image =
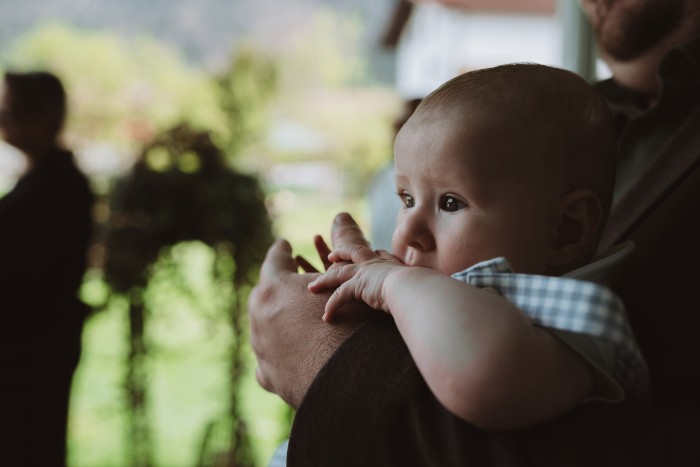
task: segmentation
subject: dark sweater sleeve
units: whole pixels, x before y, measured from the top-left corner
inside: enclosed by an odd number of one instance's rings
[[[697,408],[671,412],[636,403],[611,404],[603,403],[588,403],[559,418],[533,428],[503,433],[481,431],[449,413],[432,394],[421,376],[391,318],[383,315],[368,320],[343,344],[317,376],[300,406],[293,423],[288,452],[288,466],[350,466],[371,465],[394,466],[419,465],[516,466],[627,466],[700,465],[700,451],[694,446],[697,441],[696,421],[700,413]]]

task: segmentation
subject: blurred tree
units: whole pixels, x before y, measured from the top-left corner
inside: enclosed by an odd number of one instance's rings
[[[361,43],[363,24],[359,17],[321,8],[308,18],[289,42],[278,48],[280,56],[279,75],[279,98],[274,116],[279,120],[295,122],[323,136],[323,144],[314,152],[285,151],[277,149],[276,160],[295,161],[303,160],[326,161],[338,167],[345,176],[345,193],[350,196],[363,196],[374,173],[389,160],[393,149],[392,119],[400,107],[400,101],[391,89],[374,84]]]
[[[214,85],[206,73],[189,67],[173,49],[146,37],[124,38],[110,32],[79,29],[66,24],[49,23],[29,32],[14,43],[5,54],[5,67],[17,69],[47,69],[62,77],[68,91],[72,110],[67,135],[76,146],[89,142],[102,141],[122,149],[130,149],[143,143],[156,133],[181,121],[186,121],[195,127],[209,130],[215,133],[226,131],[225,120],[217,103],[217,96]]]
[[[249,435],[239,407],[239,388],[243,371],[245,336],[245,306],[247,293],[256,277],[257,269],[272,239],[271,225],[257,180],[227,168],[221,151],[213,143],[208,133],[197,131],[186,125],[181,125],[161,134],[145,147],[132,171],[116,185],[111,196],[111,214],[106,244],[108,253],[104,276],[114,292],[129,299],[130,347],[126,386],[130,409],[130,439],[132,447],[132,466],[153,465],[151,424],[148,407],[148,373],[146,369],[147,342],[145,330],[147,325],[148,307],[147,292],[150,281],[159,267],[177,268],[177,262],[172,260],[172,249],[183,242],[199,241],[211,247],[216,254],[212,273],[216,282],[229,283],[228,303],[220,309],[227,315],[232,331],[228,411],[208,423],[199,465],[249,466],[254,464]],[[190,287],[186,281],[175,281],[174,285],[186,294]],[[221,443],[222,429],[226,433]]]
[[[276,160],[304,159],[326,160],[337,165],[347,175],[349,194],[361,194],[371,174],[385,162],[390,149],[390,120],[397,106],[389,90],[377,87],[372,93],[364,89],[371,80],[361,44],[362,24],[358,17],[322,9],[312,15],[297,30],[292,39],[266,52],[249,44],[242,45],[232,55],[230,64],[215,76],[190,66],[170,47],[146,37],[125,38],[110,32],[80,29],[66,24],[49,23],[27,33],[9,47],[3,59],[7,68],[45,68],[63,77],[70,95],[71,113],[67,136],[77,150],[96,142],[107,143],[128,156],[157,133],[179,122],[186,122],[194,128],[208,131],[230,159],[242,160],[248,168],[265,170]],[[320,154],[290,154],[265,144],[266,132],[272,119],[293,120],[313,128],[327,140]]]
[[[227,69],[216,78],[218,97],[218,103],[225,117],[227,130],[223,136],[221,143],[231,157],[236,157],[246,148],[259,141],[269,125],[270,115],[270,104],[277,91],[278,79],[278,70],[274,59],[256,50],[252,46],[244,45],[237,49]]]
[[[367,82],[369,77],[366,57],[362,53],[360,43],[363,26],[358,17],[351,15],[346,15],[327,9],[319,9],[307,19],[307,23],[302,27],[298,28],[292,40],[285,44],[282,66],[285,70],[284,79],[284,87],[292,96],[311,89],[320,89],[337,88]]]
[[[366,192],[373,175],[378,169],[391,160],[393,153],[393,137],[392,120],[399,108],[399,102],[394,94],[384,89],[378,88],[355,87],[335,91],[332,96],[332,105],[316,100],[309,102],[303,119],[323,134],[332,135],[333,143],[327,150],[325,156],[343,169],[346,196],[362,197]]]

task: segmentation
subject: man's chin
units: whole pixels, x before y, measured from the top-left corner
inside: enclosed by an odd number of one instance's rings
[[[608,44],[602,39],[599,43],[602,52],[613,60],[622,63],[631,62],[643,56],[657,44],[655,43],[625,45],[621,47],[619,42],[615,42],[611,40]]]
[[[629,62],[637,59],[664,42],[671,34],[679,28],[683,20],[683,3],[676,0],[662,1],[651,1],[644,5],[635,9],[624,10],[624,6],[618,6],[616,10],[608,11],[598,19],[599,24],[595,26],[598,45],[601,50],[613,60],[621,62]]]

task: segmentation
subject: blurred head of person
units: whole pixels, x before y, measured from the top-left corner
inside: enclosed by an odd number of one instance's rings
[[[9,72],[5,73],[0,91],[0,133],[6,142],[23,152],[31,161],[35,161],[49,151],[58,146],[58,137],[63,127],[66,114],[66,94],[60,79],[47,71],[34,72],[21,73]]]
[[[623,61],[633,60],[678,35],[686,32],[686,24],[693,23],[698,26],[697,9],[697,0],[580,0],[581,6],[589,18],[596,35],[601,52],[614,60]],[[688,30],[689,35],[694,31]]]

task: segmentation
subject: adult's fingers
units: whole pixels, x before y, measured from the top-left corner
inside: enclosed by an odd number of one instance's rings
[[[359,245],[367,247],[370,247],[370,243],[365,237],[362,231],[350,214],[343,212],[335,216],[331,231],[332,243],[334,248],[337,248],[342,245]]]
[[[323,238],[319,235],[314,235],[314,245],[325,268],[327,270],[332,266],[333,262],[328,259],[328,257],[331,252],[331,250],[328,246]]]
[[[298,267],[297,263],[292,255],[292,249],[290,244],[284,239],[277,239],[269,249],[263,262],[261,268],[261,275],[276,277],[281,273],[286,273],[290,272],[297,273]]]
[[[299,255],[295,257],[295,258],[297,265],[303,269],[306,273],[318,273],[319,271],[310,263],[302,256]]]

